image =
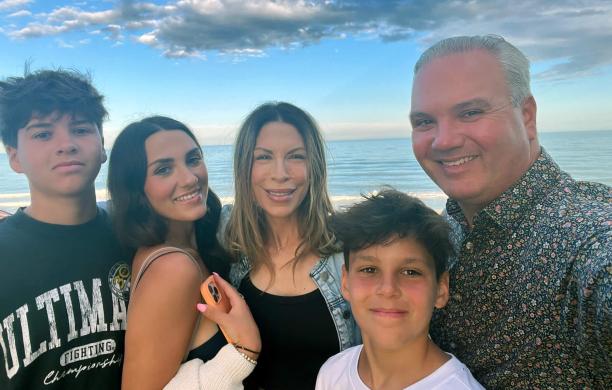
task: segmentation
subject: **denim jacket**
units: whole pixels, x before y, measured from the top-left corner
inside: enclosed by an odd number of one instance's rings
[[[320,259],[310,271],[310,276],[320,291],[325,301],[330,312],[338,335],[339,345],[341,351],[361,343],[361,335],[353,316],[349,304],[341,295],[341,272],[344,262],[343,253],[337,253]],[[252,269],[252,265],[246,256],[241,256],[240,262],[232,263],[230,273],[230,280],[233,286],[237,288]],[[223,232],[229,218],[231,206],[227,205],[222,209],[219,233]],[[220,242],[224,242],[221,238]]]

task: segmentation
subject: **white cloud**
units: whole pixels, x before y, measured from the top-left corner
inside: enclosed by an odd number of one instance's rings
[[[595,0],[584,0],[578,3],[570,0],[519,0],[512,2],[501,0],[472,0],[468,2],[445,0],[422,2],[402,0],[392,1],[264,0],[241,1],[237,0],[185,0],[171,1],[161,4],[125,0],[118,3],[98,3],[100,10],[92,11],[76,5],[56,8],[47,13],[32,15],[30,22],[13,29],[4,26],[4,33],[13,38],[27,38],[51,35],[59,35],[72,31],[100,32],[113,42],[123,42],[125,34],[133,34],[135,42],[153,47],[168,57],[175,58],[203,56],[210,51],[242,59],[252,56],[262,56],[270,48],[296,48],[316,44],[325,39],[343,39],[357,36],[389,42],[401,40],[417,40],[425,46],[444,37],[455,35],[495,33],[503,36],[526,52],[532,60],[555,61],[553,67],[537,76],[546,79],[580,77],[612,63],[612,30],[609,25],[612,18],[612,3]],[[0,1],[0,8],[28,4],[27,0]]]
[[[4,1],[0,1],[0,11],[5,10],[11,9],[26,5],[32,2],[34,0],[2,0]]]
[[[24,17],[31,16],[32,14],[30,11],[26,10],[19,10],[21,11],[17,11],[8,15],[7,16],[11,18]]]
[[[66,43],[64,40],[60,39],[57,39],[55,40],[58,46],[62,48],[66,48],[71,49],[75,47],[74,45]]]

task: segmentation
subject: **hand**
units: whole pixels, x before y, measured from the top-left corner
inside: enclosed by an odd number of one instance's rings
[[[231,307],[228,313],[223,312],[220,308],[214,306],[198,303],[197,308],[205,317],[218,324],[228,335],[236,343],[254,351],[261,351],[261,341],[258,328],[246,303],[243,298],[232,285],[227,282],[216,273],[212,273],[215,283],[225,297],[229,300]],[[244,350],[239,351],[254,359],[258,359],[258,355]]]

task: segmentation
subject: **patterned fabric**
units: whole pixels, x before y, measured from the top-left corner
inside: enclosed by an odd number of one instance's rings
[[[558,167],[543,149],[540,157],[517,183],[475,216],[471,230],[457,202],[449,199],[446,210],[458,256],[450,260],[450,300],[445,309],[435,311],[431,326],[431,335],[441,348],[454,354],[470,368],[477,379],[487,388],[527,388],[531,389],[608,388],[612,382],[612,188],[601,184],[575,181]]]

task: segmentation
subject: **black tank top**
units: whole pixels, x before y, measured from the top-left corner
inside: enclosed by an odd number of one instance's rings
[[[253,373],[245,381],[245,389],[285,390],[314,389],[318,371],[327,358],[339,352],[339,339],[330,312],[323,297],[318,289],[300,296],[281,296],[265,293],[255,287],[248,276],[242,282],[239,288],[247,303],[260,330],[262,345],[262,350]]]
[[[217,353],[227,342],[221,331],[217,329],[217,331],[211,338],[207,340],[202,344],[189,352],[187,356],[186,361],[191,360],[195,358],[199,358],[205,362],[215,357]]]

